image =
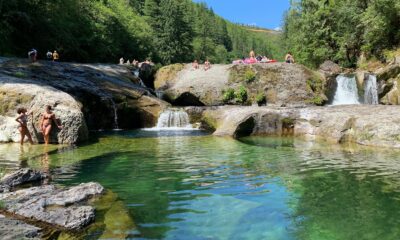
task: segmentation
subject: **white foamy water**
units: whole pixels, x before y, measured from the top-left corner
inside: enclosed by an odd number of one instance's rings
[[[189,115],[184,111],[182,110],[176,109],[168,109],[161,113],[158,120],[157,125],[157,126],[153,128],[148,128],[144,130],[151,131],[160,131],[164,130],[171,131],[178,130],[176,131],[185,130],[197,130],[197,129],[193,127],[190,123]]]
[[[377,84],[377,80],[375,75],[369,75],[364,84],[364,103],[367,104],[375,104],[373,105],[379,104]]]
[[[332,105],[336,105],[355,104],[360,104],[358,95],[358,91],[355,77],[348,77],[343,75],[339,75],[336,79],[337,83],[337,87],[335,95],[333,100]]]

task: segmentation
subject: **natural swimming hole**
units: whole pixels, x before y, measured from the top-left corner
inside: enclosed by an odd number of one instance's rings
[[[100,132],[92,142],[75,147],[50,146],[46,149],[42,146],[26,147],[22,149],[16,145],[0,145],[0,164],[2,168],[12,168],[20,165],[46,169],[52,174],[52,181],[60,185],[69,186],[84,182],[97,181],[110,191],[98,205],[96,223],[80,234],[86,239],[110,238],[123,239],[323,239],[397,239],[400,235],[400,172],[400,151],[359,147],[332,145],[282,137],[248,137],[237,140],[206,135],[200,131],[165,131],[161,132],[147,131]]]

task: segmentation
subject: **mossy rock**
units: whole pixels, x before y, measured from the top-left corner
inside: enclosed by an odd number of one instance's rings
[[[10,115],[12,116],[16,115],[16,109],[19,107],[25,107],[27,108],[29,103],[33,100],[33,96],[20,93],[16,92],[6,91],[4,91],[0,89],[0,115]]]
[[[185,65],[183,64],[175,64],[171,65],[165,66],[159,69],[156,74],[155,79],[154,85],[155,89],[161,89],[169,85],[169,82],[173,81],[176,79],[178,72],[182,71],[184,69]]]

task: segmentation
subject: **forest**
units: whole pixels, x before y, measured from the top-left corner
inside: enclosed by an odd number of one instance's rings
[[[285,16],[284,33],[284,38],[286,46],[296,57],[297,61],[311,67],[316,67],[324,61],[329,59],[338,63],[346,67],[355,67],[361,56],[367,59],[375,59],[381,61],[386,61],[386,52],[398,48],[400,44],[400,1],[396,0],[292,0],[290,9]]]
[[[254,31],[247,27],[234,24],[218,16],[205,3],[195,3],[190,0],[49,0],[0,0],[0,55],[24,57],[29,49],[36,48],[39,52],[39,57],[43,58],[47,50],[57,50],[64,61],[91,62],[118,62],[119,58],[143,60],[149,58],[156,63],[167,64],[179,62],[190,62],[196,59],[203,61],[207,59],[214,63],[225,63],[248,55],[249,51],[253,49],[256,53],[266,55],[270,58],[282,59],[284,54],[283,46],[279,33],[269,33]]]

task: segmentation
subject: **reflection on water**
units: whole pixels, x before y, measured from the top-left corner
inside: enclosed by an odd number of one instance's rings
[[[327,239],[397,239],[400,234],[400,209],[399,158],[400,152],[356,147],[344,147],[306,142],[290,138],[266,138],[256,137],[244,138],[239,141],[227,138],[218,138],[196,134],[190,136],[186,133],[148,135],[148,132],[135,131],[101,134],[97,142],[77,147],[63,147],[51,146],[46,152],[41,145],[22,151],[12,145],[0,148],[0,152],[12,150],[0,160],[1,166],[18,166],[23,164],[52,171],[56,184],[68,185],[95,180],[116,194],[108,205],[114,210],[101,213],[100,221],[105,223],[95,231],[86,231],[87,235],[94,239],[104,237],[158,239]],[[118,212],[123,220],[117,224]]]

